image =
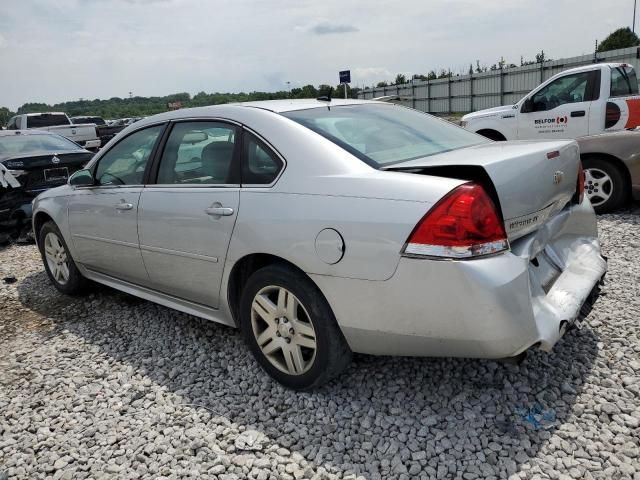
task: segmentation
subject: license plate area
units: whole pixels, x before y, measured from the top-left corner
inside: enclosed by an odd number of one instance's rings
[[[46,182],[53,182],[66,181],[69,176],[68,167],[57,167],[59,168],[44,169],[44,178]]]
[[[562,272],[561,267],[543,250],[539,255],[530,261],[530,269],[534,274],[544,292],[548,293],[551,288]]]

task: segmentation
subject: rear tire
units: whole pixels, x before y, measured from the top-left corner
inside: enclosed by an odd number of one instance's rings
[[[74,295],[82,293],[88,288],[88,280],[83,277],[72,258],[68,248],[60,231],[54,222],[48,221],[43,225],[38,233],[38,245],[42,257],[45,270],[52,284],[61,292],[70,295]]]
[[[308,390],[320,386],[344,371],[351,361],[351,351],[338,326],[332,311],[326,300],[315,284],[302,273],[283,265],[270,265],[255,272],[246,283],[240,303],[240,324],[246,342],[258,362],[267,373],[284,386],[297,390]]]
[[[616,164],[605,158],[599,158],[588,158],[583,160],[583,165],[585,172],[585,194],[590,200],[594,209],[598,214],[610,212],[624,205],[629,197],[630,187],[623,173]]]

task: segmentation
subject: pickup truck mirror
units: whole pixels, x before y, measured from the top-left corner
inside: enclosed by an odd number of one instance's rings
[[[69,185],[76,187],[82,187],[91,186],[95,185],[95,180],[91,171],[86,169],[82,169],[72,174],[68,181]]]
[[[528,113],[533,111],[533,101],[531,98],[527,98],[522,104],[521,113]]]

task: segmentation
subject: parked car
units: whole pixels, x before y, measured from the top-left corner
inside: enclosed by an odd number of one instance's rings
[[[95,124],[73,124],[66,114],[61,112],[49,112],[45,113],[33,113],[17,115],[10,119],[7,128],[9,130],[17,130],[36,129],[48,131],[61,135],[70,140],[87,149],[96,149],[100,147],[101,143],[98,131]]]
[[[126,128],[82,170],[74,174],[67,185],[43,193],[35,200],[33,222],[46,272],[56,289],[69,294],[81,291],[89,279],[185,312],[240,328],[259,365],[288,388],[309,389],[343,372],[353,352],[381,355],[451,356],[498,358],[519,356],[531,348],[551,349],[577,317],[582,306],[605,273],[593,209],[583,195],[578,146],[574,141],[496,143],[426,114],[392,104],[352,100],[282,100],[178,110],[150,117]]]
[[[105,145],[110,140],[118,133],[124,129],[126,125],[108,125],[106,121],[100,117],[94,116],[77,116],[69,118],[73,124],[84,124],[88,123],[96,125],[98,135],[101,141],[101,145]]]
[[[0,132],[0,164],[3,168],[4,176],[8,178],[0,189],[0,224],[5,231],[10,230],[16,238],[24,238],[31,230],[31,221],[32,201],[40,193],[50,188],[66,184],[69,176],[86,165],[94,155],[73,142],[59,135],[38,130],[7,130]]]
[[[636,130],[630,131],[623,131],[593,135],[578,138],[581,156],[585,171],[585,193],[598,213],[609,212],[624,205],[630,197],[640,201],[640,131]]]

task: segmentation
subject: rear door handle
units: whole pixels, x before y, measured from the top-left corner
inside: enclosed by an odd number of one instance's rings
[[[133,204],[129,203],[118,203],[120,204],[116,204],[115,207],[118,210],[129,210],[133,209]]]
[[[581,110],[577,111],[572,111],[571,113],[571,117],[583,117],[587,114],[586,113],[584,110]]]
[[[205,209],[205,213],[208,215],[215,216],[229,216],[233,214],[234,213],[234,209],[233,208],[225,207],[210,207]]]

